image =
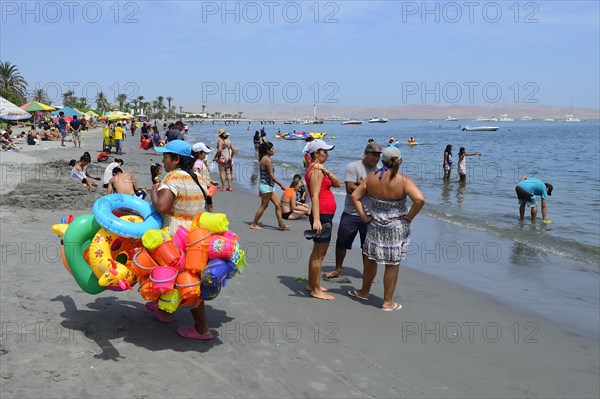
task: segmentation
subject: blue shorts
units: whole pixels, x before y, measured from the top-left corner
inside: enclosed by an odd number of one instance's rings
[[[117,148],[121,148],[122,144],[122,140],[115,139],[114,141],[115,143],[115,147]]]
[[[60,133],[63,138],[66,137],[67,132],[66,129],[59,129]]]
[[[259,193],[261,194],[265,194],[274,192],[274,187],[264,183],[259,183]]]
[[[360,233],[360,237],[361,249],[363,245],[366,237],[367,230],[367,226],[358,215],[354,215],[344,212],[341,217],[337,235],[336,246],[337,248],[352,249],[352,245],[357,234]]]

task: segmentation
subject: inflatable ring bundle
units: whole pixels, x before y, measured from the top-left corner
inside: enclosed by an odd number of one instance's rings
[[[93,204],[93,215],[82,215],[76,218],[70,216],[52,227],[53,231],[62,237],[64,266],[85,293],[97,294],[107,289],[118,291],[130,289],[139,281],[139,292],[144,299],[157,301],[160,309],[172,313],[180,306],[198,306],[201,300],[211,300],[217,297],[226,281],[242,271],[246,264],[244,253],[240,248],[240,237],[228,230],[229,223],[225,214],[201,212],[195,216],[190,231],[181,226],[172,238],[162,227],[162,218],[150,204],[134,196],[119,194],[111,194],[100,198]]]

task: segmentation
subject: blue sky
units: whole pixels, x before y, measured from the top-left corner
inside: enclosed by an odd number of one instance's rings
[[[188,108],[200,104],[238,103],[241,110],[250,104],[328,104],[340,106],[375,106],[421,104],[445,105],[526,104],[532,103],[599,108],[600,1],[416,2],[387,1],[287,2],[157,1],[27,2],[1,0],[0,60],[15,63],[32,88],[44,87],[53,98],[72,87],[77,95],[94,98],[99,88],[112,100],[117,92],[153,99],[158,95],[175,97],[174,103]]]

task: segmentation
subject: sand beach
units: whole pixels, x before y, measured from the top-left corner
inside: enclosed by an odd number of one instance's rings
[[[440,222],[419,215],[412,224],[415,249],[401,268],[395,299],[404,306],[399,312],[382,312],[382,268],[368,302],[349,297],[346,292],[361,285],[362,262],[358,249],[347,252],[344,280],[323,283],[337,299],[325,302],[310,297],[304,288],[311,245],[301,234],[309,226],[306,220],[294,221],[291,231],[279,232],[273,209],[269,207],[261,221],[266,229],[255,232],[248,227],[259,203],[258,195],[247,191],[219,192],[215,197],[215,211],[228,214],[231,230],[239,234],[249,263],[243,274],[229,281],[218,298],[207,303],[208,322],[216,338],[206,342],[188,340],[176,335],[177,324],[190,324],[191,316],[187,309],[178,309],[173,324],[161,324],[147,311],[138,291],[104,292],[95,296],[84,293],[62,266],[59,238],[49,228],[64,216],[91,213],[91,205],[105,190],[90,191],[68,180],[68,161],[89,150],[94,160],[100,150],[101,136],[99,128],[83,134],[81,150],[52,141],[22,147],[20,152],[1,152],[0,240],[2,246],[0,268],[0,395],[7,398],[123,397],[132,398],[178,397],[335,398],[396,398],[563,397],[596,398],[600,395],[600,356],[597,296],[578,296],[577,287],[557,293],[557,300],[528,296],[529,284],[519,284],[518,272],[506,258],[519,254],[510,242],[481,232],[451,231]],[[494,243],[505,256],[493,263],[478,251],[473,257],[436,256],[436,243],[444,242],[449,235],[459,235],[460,242]],[[139,136],[124,140],[125,170],[134,173],[142,186],[150,187],[149,165],[162,158],[139,148]],[[477,291],[459,283],[479,275],[487,284]],[[572,279],[583,284],[598,286],[598,273]],[[540,268],[550,274],[557,257],[540,258]],[[92,162],[91,173],[101,177],[107,163]],[[333,243],[323,266],[326,271],[334,266]],[[426,272],[433,268],[446,270],[444,277]]]

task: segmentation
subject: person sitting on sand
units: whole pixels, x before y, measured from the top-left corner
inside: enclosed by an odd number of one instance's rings
[[[91,189],[97,188],[97,184],[90,180],[100,180],[100,178],[91,175],[87,170],[87,168],[91,161],[89,155],[85,154],[80,158],[80,161],[75,163],[72,168],[70,175],[70,179],[74,181],[81,181],[83,185]],[[71,166],[72,160],[70,164]]]
[[[306,216],[310,215],[310,208],[308,205],[296,202],[296,194],[302,185],[301,177],[293,179],[291,183],[289,188],[285,189],[281,201],[282,215],[283,219],[291,220],[295,220],[300,218]]]
[[[111,180],[113,175],[112,172],[114,168],[118,167],[122,168],[124,162],[122,159],[116,158],[115,157],[114,161],[109,164],[106,168],[103,175],[103,188],[108,188],[109,181]]]
[[[145,189],[137,184],[135,177],[131,173],[125,172],[119,167],[115,167],[112,171],[112,177],[109,181],[107,189],[107,194],[117,193],[122,194],[126,194],[138,196],[140,198],[145,198],[146,194]]]

